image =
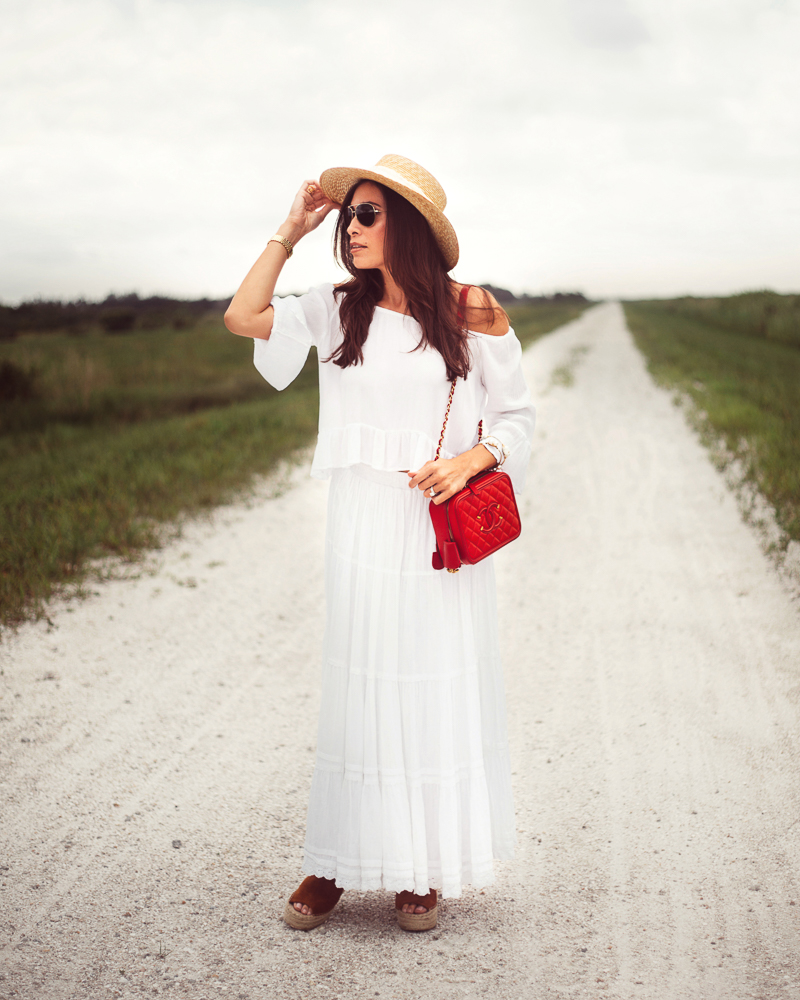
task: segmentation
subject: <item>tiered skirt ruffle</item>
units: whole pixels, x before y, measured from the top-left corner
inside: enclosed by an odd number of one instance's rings
[[[435,542],[426,499],[419,490],[409,490],[407,475],[357,466],[332,473],[328,507],[326,566],[327,622],[323,654],[322,698],[317,753],[310,797],[303,872],[333,879],[346,889],[426,892],[435,887],[445,896],[460,896],[463,885],[484,886],[493,880],[493,858],[511,858],[515,836],[502,671],[499,657],[494,576],[491,558],[454,574],[432,570],[431,557]]]

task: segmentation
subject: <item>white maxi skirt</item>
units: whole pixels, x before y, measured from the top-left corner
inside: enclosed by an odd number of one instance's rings
[[[382,472],[363,465],[334,471],[329,492],[326,555],[327,622],[323,650],[322,695],[317,752],[310,796],[303,873],[329,878],[345,889],[411,891],[422,895],[434,887],[445,896],[460,896],[463,885],[483,886],[493,882],[493,858],[512,858],[515,836],[503,677],[499,655],[494,572],[491,557],[456,574],[432,570],[431,557],[435,543],[426,497],[409,487],[406,473]]]

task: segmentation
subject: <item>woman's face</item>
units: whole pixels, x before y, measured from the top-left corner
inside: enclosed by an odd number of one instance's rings
[[[374,183],[365,181],[357,186],[351,202],[352,207],[367,203],[378,209],[373,225],[366,227],[354,216],[347,227],[347,232],[350,238],[350,249],[354,266],[360,269],[382,268],[384,264],[384,245],[386,229],[386,203],[381,189]]]

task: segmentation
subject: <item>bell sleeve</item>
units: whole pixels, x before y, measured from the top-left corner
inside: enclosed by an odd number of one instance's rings
[[[329,337],[332,316],[336,309],[332,284],[327,284],[312,289],[304,295],[273,298],[271,304],[274,310],[273,326],[269,339],[254,339],[254,365],[265,380],[276,389],[281,390],[287,387],[302,370],[312,345],[317,347]]]
[[[531,453],[531,444],[535,421],[535,408],[522,371],[522,348],[513,330],[501,336],[478,335],[481,361],[481,379],[487,395],[483,421],[483,437],[495,437],[505,447],[508,456],[502,467],[511,477],[515,492],[519,493],[524,487],[527,468]]]

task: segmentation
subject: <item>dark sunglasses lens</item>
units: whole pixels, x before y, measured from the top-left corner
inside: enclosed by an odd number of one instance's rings
[[[366,204],[360,204],[359,206],[348,206],[348,224],[353,219],[354,214],[360,224],[367,228],[372,226],[375,222],[376,214],[373,206]]]

